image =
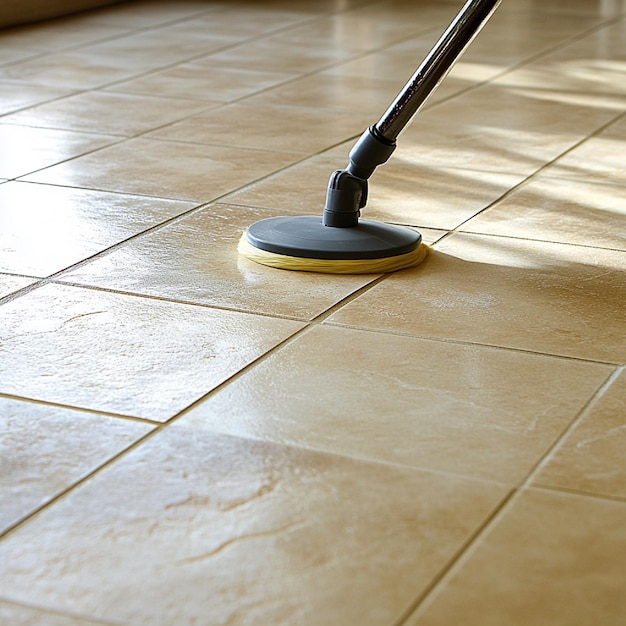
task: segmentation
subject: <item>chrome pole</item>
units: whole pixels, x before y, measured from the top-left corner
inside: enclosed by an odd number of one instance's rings
[[[393,103],[375,126],[375,130],[380,137],[390,142],[394,142],[398,135],[407,125],[418,111],[423,107],[427,100],[489,19],[502,0],[469,0],[463,7]]]

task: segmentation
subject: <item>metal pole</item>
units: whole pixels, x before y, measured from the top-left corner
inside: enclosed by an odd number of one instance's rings
[[[392,143],[424,104],[440,83],[446,76],[456,61],[462,54],[489,19],[502,0],[469,0],[464,6],[390,107],[375,126],[377,134]]]

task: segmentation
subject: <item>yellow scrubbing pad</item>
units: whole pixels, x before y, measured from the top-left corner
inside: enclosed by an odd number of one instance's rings
[[[303,271],[334,274],[356,274],[387,273],[419,265],[428,255],[431,249],[426,244],[420,243],[417,248],[409,253],[382,258],[338,260],[328,259],[320,259],[290,256],[269,252],[252,246],[244,233],[239,242],[238,247],[239,254],[257,263],[275,268],[296,271]]]

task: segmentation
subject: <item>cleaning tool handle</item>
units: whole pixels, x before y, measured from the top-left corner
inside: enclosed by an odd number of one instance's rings
[[[487,22],[502,0],[469,0],[458,14],[393,103],[375,126],[377,134],[392,143],[420,109],[439,84],[446,76],[454,64]]]

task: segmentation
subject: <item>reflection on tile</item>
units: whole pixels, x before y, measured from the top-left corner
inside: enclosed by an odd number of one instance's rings
[[[502,3],[482,32],[470,46],[463,58],[469,61],[490,62],[494,60],[501,65],[512,66],[561,45],[588,32],[603,19],[599,16],[560,14],[557,19],[550,19],[551,15],[544,13],[546,7],[542,5],[541,10],[520,12],[518,3],[506,5]]]
[[[10,624],[12,626],[109,626],[107,622],[89,620],[83,616],[77,617],[51,612],[37,608],[25,606],[0,600],[0,623]],[[110,626],[114,625],[110,622]]]
[[[280,8],[275,2],[269,11],[265,3],[256,5],[252,3],[247,3],[243,6],[236,3],[206,3],[202,5],[211,10],[201,15],[195,15],[189,19],[172,23],[168,28],[169,32],[178,33],[181,38],[185,38],[188,33],[199,34],[204,37],[208,33],[233,42],[259,37],[260,35],[294,26],[303,21],[308,21],[311,17],[302,11],[306,9],[304,2],[292,3],[285,3],[284,8]],[[242,19],[242,7],[245,11],[245,19]]]
[[[157,435],[0,543],[0,595],[21,601],[131,624],[201,624],[210,614],[212,623],[327,625],[329,616],[338,624],[378,625],[392,623],[507,493],[498,485],[374,464],[173,426]]]
[[[0,80],[12,81],[22,83],[31,83],[61,88],[85,89],[99,87],[115,81],[127,78],[137,73],[154,67],[154,63],[143,57],[138,58],[109,55],[102,53],[98,54],[85,49],[77,49],[55,53],[13,64],[0,69]]]
[[[282,41],[274,36],[254,40],[230,47],[222,51],[211,54],[207,59],[211,64],[215,63],[257,70],[281,72],[293,74],[307,74],[328,66],[355,55],[355,53],[331,48],[313,48]],[[197,63],[201,64],[203,59],[196,59]]]
[[[207,202],[270,173],[281,169],[299,158],[293,154],[227,147],[203,146],[185,143],[136,138],[33,175],[27,179],[36,182],[75,186],[173,199]]]
[[[362,211],[363,218],[430,228],[452,229],[471,217],[504,194],[509,188],[521,180],[521,176],[469,170],[424,167],[419,164],[418,159],[409,160],[402,156],[394,154],[388,162],[377,170],[370,180],[367,205]],[[344,168],[348,163],[348,154],[354,141],[331,153],[336,156],[325,155],[311,158],[228,196],[226,200],[247,205],[263,207],[289,212],[322,214],[330,176],[335,170]]]
[[[232,67],[221,67],[217,63],[211,64],[190,63],[180,65],[128,81],[114,84],[110,90],[133,94],[156,95],[178,98],[184,98],[214,102],[230,102],[269,88],[289,80],[293,75],[284,72],[256,70]]]
[[[0,532],[7,528],[75,483],[150,431],[152,426],[135,422],[4,398],[0,398],[0,429],[3,433],[2,452],[0,459],[0,498],[2,505],[0,512]]]
[[[32,128],[24,126],[0,124],[0,176],[7,178],[16,178],[91,151],[116,141],[115,137],[98,134],[48,129]]]
[[[92,43],[97,40],[109,38],[124,34],[129,29],[127,25],[116,25],[107,24],[95,18],[95,13],[90,16],[89,12],[77,13],[60,17],[54,16],[55,11],[50,6],[49,16],[43,16],[54,18],[17,25],[2,31],[2,45],[19,46],[40,52],[51,52]],[[60,7],[59,14],[64,13]],[[10,10],[3,7],[3,11]],[[78,5],[87,3],[74,3]],[[91,4],[97,5],[97,1]],[[39,9],[34,9],[35,13]]]
[[[151,133],[151,137],[201,143],[253,148],[314,154],[336,144],[361,134],[368,125],[368,116],[351,112],[327,111],[294,107],[272,106],[251,106],[244,104],[235,104],[222,107],[199,114]]]
[[[10,182],[0,186],[1,225],[0,246],[0,271],[43,276],[49,275],[69,266],[129,237],[192,208],[194,204],[151,198],[147,198],[18,182]]]
[[[50,128],[66,129],[91,132],[95,128],[101,133],[121,135],[132,135],[150,130],[178,120],[207,108],[207,104],[192,100],[155,98],[156,97],[99,92],[87,92],[31,108],[4,118],[7,123],[11,123]]]
[[[541,4],[541,10],[548,14],[545,21],[550,23],[555,21],[552,15],[556,16],[556,22],[561,18],[561,14],[566,14],[592,16],[607,18],[615,17],[623,13],[623,0],[619,0],[615,2],[603,2],[599,4],[593,1],[585,0],[571,0],[566,5],[559,0],[544,0]],[[524,11],[532,10],[536,8],[535,0],[520,0],[515,6]]]
[[[560,94],[564,98],[577,99],[581,102],[603,102],[600,98],[603,94],[609,103],[611,95],[617,107],[621,103],[623,108],[626,87],[618,77],[622,75],[621,64],[604,60],[596,62],[590,58],[573,59],[570,54],[556,53],[535,63],[526,65],[518,69],[505,74],[493,82],[505,86],[546,91],[544,97],[551,94],[553,98]]]
[[[6,296],[35,282],[33,279],[24,277],[13,276],[6,274],[0,274],[0,299]]]
[[[549,178],[551,170],[547,170],[546,175],[536,177],[528,184],[509,195],[501,202],[481,214],[463,226],[464,231],[575,244],[579,245],[604,247],[626,251],[626,206],[623,187],[571,180]]]
[[[346,167],[348,161],[347,156],[351,147],[346,146],[340,153],[333,151],[333,157],[325,155],[309,158],[263,180],[226,196],[226,201],[248,206],[261,207],[287,213],[310,214],[322,214],[325,204],[326,194],[330,177],[334,171]],[[367,217],[371,217],[369,207],[363,212],[368,211]],[[365,128],[361,128],[356,134],[360,135]]]
[[[2,97],[0,101],[0,115],[5,115],[17,110],[48,101],[67,94],[68,90],[49,86],[33,85],[27,85],[4,82],[0,82],[0,89],[2,93]],[[93,123],[92,126],[89,130],[93,130]]]
[[[135,31],[125,36],[113,38],[84,48],[85,52],[100,57],[122,60],[126,58],[132,60],[130,67],[153,70],[176,63],[181,63],[194,57],[218,50],[228,44],[229,40],[224,38],[218,33],[207,31],[202,33],[190,31],[178,31],[167,26]]]
[[[426,110],[416,118],[399,139],[396,155],[429,166],[464,168],[485,171],[525,174],[533,173],[547,162],[558,157],[588,135],[613,119],[616,114],[612,100],[604,107],[597,107],[574,101],[563,102],[546,99],[542,90],[522,90],[501,86],[484,86]]]
[[[622,371],[620,376],[594,405],[586,416],[566,438],[556,453],[538,475],[535,482],[544,484],[626,499],[626,469],[624,465],[624,452],[626,444],[626,373]]]
[[[47,285],[0,307],[0,392],[69,405],[165,421],[299,329],[301,324],[291,321],[152,300],[56,285]]]
[[[359,57],[353,60],[336,65],[324,71],[321,76],[332,75],[347,78],[354,78],[358,77],[363,80],[381,79],[395,83],[395,91],[390,84],[385,83],[388,105],[392,102],[403,86],[407,83],[421,63],[420,47],[417,51],[412,51],[410,63],[398,62],[398,55],[387,54],[386,51]],[[458,63],[454,69],[429,97],[427,107],[434,103],[459,92],[471,85],[486,79],[499,72],[500,68],[493,68],[489,72],[483,67],[482,71],[470,70],[470,66],[466,65],[464,71]],[[382,114],[385,109],[381,108],[377,113]],[[370,124],[377,120],[371,119]]]
[[[626,508],[625,504],[540,491],[527,491],[515,504],[488,536],[481,542],[461,568],[428,604],[405,623],[409,626],[447,626],[461,623],[468,626],[499,626],[504,623],[516,626],[531,624],[620,624],[626,611],[623,589],[626,582],[623,556],[626,552]]]
[[[548,449],[611,372],[609,366],[576,363],[537,355],[522,355],[497,349],[436,342],[328,326],[315,328],[192,410],[181,423],[194,427],[375,460],[449,472],[472,477],[512,483],[521,482],[537,460]]]
[[[380,79],[367,80],[362,77],[343,76],[334,74],[312,74],[247,99],[247,102],[254,105],[281,104],[304,107],[316,107],[324,109],[350,111],[372,114],[374,123],[383,114],[406,82]]]
[[[623,155],[626,143],[626,116],[617,121],[601,133],[589,139],[560,159],[550,171],[551,175],[562,178],[600,182],[620,185],[623,187],[626,183],[624,176]]]
[[[385,11],[379,6],[374,8],[366,6],[355,10],[328,16],[282,32],[274,37],[275,42],[295,46],[304,46],[312,50],[333,50],[338,54],[361,53],[381,48],[401,40],[425,28],[425,24],[408,19],[403,19],[401,14],[395,15],[390,11]]]
[[[623,304],[626,300],[626,256],[624,252],[485,236],[457,234],[437,244],[436,252],[419,267],[394,274],[335,313],[330,319],[339,323],[430,337],[474,342],[579,358],[620,363],[626,358],[625,312]]]
[[[101,7],[93,14],[93,18],[99,23],[134,29],[154,27],[159,25],[200,16],[221,9],[223,5],[205,0],[182,0],[174,3],[165,1],[153,1],[145,0],[137,2],[124,3]],[[91,14],[87,14],[84,19],[89,19]]]
[[[16,46],[12,46],[3,40],[0,44],[0,65],[9,64],[19,60],[24,60],[30,57],[38,56],[38,54],[35,50],[27,48],[20,48]],[[6,86],[3,84],[2,88],[4,93]]]
[[[239,256],[237,250],[238,241],[247,227],[260,220],[277,214],[220,204],[212,205],[189,217],[150,235],[142,237],[91,263],[63,276],[63,280],[161,297],[250,311],[308,319],[320,314],[336,303],[373,280],[375,276],[337,276],[300,272],[292,272],[265,267]]]

